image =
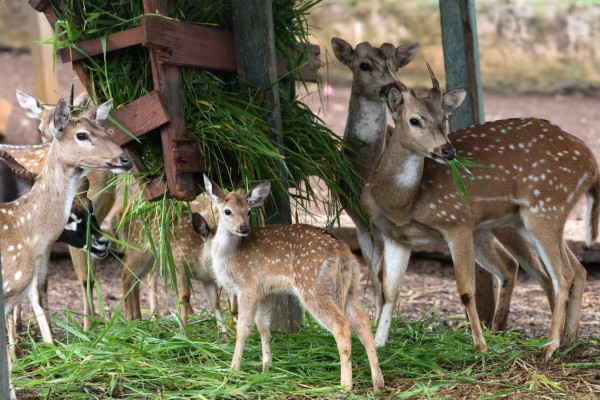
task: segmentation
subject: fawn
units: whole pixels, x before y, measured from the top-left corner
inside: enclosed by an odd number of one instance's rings
[[[443,240],[448,243],[454,264],[459,295],[469,317],[475,347],[484,352],[487,348],[482,334],[474,298],[474,263],[475,259],[474,236],[502,226],[512,226],[536,251],[543,261],[553,285],[554,303],[548,346],[543,351],[547,360],[560,345],[572,342],[576,336],[586,275],[585,270],[564,243],[563,232],[565,222],[576,201],[585,193],[588,198],[588,242],[597,236],[600,211],[600,174],[593,152],[580,140],[547,121],[531,118],[500,120],[454,132],[451,137],[456,148],[450,143],[446,124],[447,116],[460,106],[466,95],[464,88],[442,93],[437,80],[429,67],[433,87],[426,98],[420,98],[398,81],[401,90],[393,87],[389,89],[388,102],[396,123],[395,131],[377,166],[369,178],[361,197],[362,203],[373,222],[384,234],[384,265],[388,257],[400,257],[407,263],[412,243],[430,240]],[[471,204],[467,203],[456,194],[446,161],[454,158],[458,152],[490,166],[478,175],[483,184],[471,186]]]
[[[207,197],[215,204],[219,213],[219,222],[211,247],[213,271],[218,282],[237,296],[239,306],[236,334],[236,345],[231,367],[237,370],[241,367],[243,349],[254,318],[260,334],[263,352],[263,370],[272,362],[269,338],[270,310],[270,294],[285,292],[296,295],[306,310],[323,326],[333,334],[339,350],[341,367],[341,385],[352,388],[351,343],[351,328],[355,330],[367,352],[370,364],[374,390],[381,389],[384,385],[368,317],[360,306],[360,264],[345,243],[323,230],[309,225],[272,225],[250,230],[249,221],[250,210],[263,204],[270,192],[270,182],[261,183],[248,192],[245,196],[235,193],[226,194],[216,183],[204,176]],[[194,224],[200,220],[196,216]]]

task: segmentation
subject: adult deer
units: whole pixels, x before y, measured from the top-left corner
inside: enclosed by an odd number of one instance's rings
[[[97,221],[102,223],[115,203],[116,195],[116,186],[109,184],[114,175],[109,171],[91,171],[86,175],[91,185],[88,194],[93,204]],[[91,321],[95,313],[93,301],[92,302],[94,285],[89,285],[89,271],[95,271],[96,260],[92,259],[91,264],[88,270],[88,261],[84,253],[71,246],[69,250],[80,285],[84,307],[83,313],[84,317],[84,330],[88,330],[91,326]],[[49,128],[54,107],[46,105],[34,97],[21,90],[17,90],[16,94],[18,101],[22,108],[26,110],[28,116],[40,120],[38,128],[43,141],[49,141],[52,137]],[[11,146],[6,149],[22,164],[27,168],[35,172],[39,172],[44,163],[45,158],[50,146],[47,144],[35,147],[27,146]],[[80,95],[74,101],[71,94],[71,102],[78,111],[87,109],[90,99],[84,95]],[[40,282],[40,293],[43,305],[47,308],[47,280]],[[88,297],[88,288],[90,293]]]
[[[390,44],[384,44],[379,47],[373,47],[367,42],[357,45],[355,49],[347,42],[339,38],[333,38],[331,42],[334,53],[338,59],[352,71],[353,79],[344,139],[353,150],[348,154],[356,171],[365,181],[369,176],[386,146],[392,128],[387,125],[385,99],[380,89],[394,83],[396,71],[410,62],[417,54],[419,47],[417,43],[411,43],[395,48]],[[540,282],[547,294],[551,304],[553,300],[550,280],[534,252],[526,242],[513,232],[498,231],[498,237],[490,233],[477,236],[476,257],[480,264],[494,273],[499,282],[498,302],[492,325],[493,331],[505,328],[518,266],[515,256],[526,270]],[[374,290],[377,331],[375,341],[378,346],[384,346],[387,340],[400,284],[403,278],[407,261],[397,257],[386,260],[386,267],[382,269],[381,258],[383,247],[383,236],[376,226],[372,226],[355,210],[345,204],[345,210],[352,219],[356,226],[360,248],[370,270],[370,279]],[[507,252],[505,247],[512,252],[512,256]]]
[[[269,338],[270,310],[270,296],[275,293],[294,293],[308,312],[321,324],[333,334],[339,350],[341,367],[341,385],[352,388],[351,345],[351,327],[355,330],[366,350],[369,359],[374,390],[382,388],[384,383],[381,373],[368,317],[360,306],[360,264],[345,243],[321,229],[308,225],[273,225],[250,230],[249,223],[250,210],[263,204],[270,192],[270,182],[259,184],[244,196],[236,193],[226,193],[205,175],[204,179],[207,196],[217,207],[219,214],[219,221],[212,245],[213,270],[218,282],[237,296],[239,306],[236,334],[236,345],[231,368],[239,370],[241,366],[243,350],[254,319],[260,334],[263,352],[263,370],[272,362]],[[193,222],[198,222],[200,217],[195,217]]]
[[[563,229],[568,215],[582,194],[588,195],[587,236],[589,242],[597,236],[600,210],[600,176],[593,152],[581,141],[547,121],[533,118],[499,120],[457,131],[451,136],[456,148],[449,142],[446,119],[464,100],[466,92],[463,88],[442,93],[430,68],[433,85],[427,98],[419,98],[400,83],[401,90],[390,88],[388,101],[396,123],[394,134],[363,191],[361,200],[372,221],[384,234],[384,264],[389,258],[398,257],[407,261],[412,245],[417,242],[442,239],[447,242],[453,259],[458,290],[469,317],[475,347],[483,352],[487,350],[476,310],[474,294],[474,235],[502,226],[513,226],[536,250],[551,277],[555,301],[549,335],[549,343],[543,352],[547,360],[560,345],[572,342],[576,336],[586,275],[585,270],[563,242]],[[454,159],[457,152],[490,166],[478,176],[483,184],[470,186],[471,204],[457,196],[446,160]]]
[[[212,261],[210,249],[216,223],[215,212],[210,202],[205,196],[199,196],[190,204],[191,208],[189,214],[182,215],[181,219],[174,220],[170,228],[170,239],[172,254],[176,269],[176,280],[179,302],[181,306],[181,316],[183,324],[187,326],[189,314],[194,313],[191,304],[191,293],[189,279],[196,279],[201,281],[207,297],[209,307],[216,317],[218,327],[222,333],[226,333],[219,305],[218,290],[211,267]],[[129,320],[142,318],[139,297],[139,288],[140,282],[148,273],[152,273],[150,285],[150,312],[155,315],[158,301],[155,281],[156,277],[152,271],[156,263],[156,258],[152,250],[151,245],[147,243],[147,237],[141,230],[141,225],[133,222],[122,230],[127,242],[135,246],[126,250],[125,263],[121,278],[123,291],[125,316]],[[204,226],[194,227],[192,223],[192,213],[202,215],[205,220],[210,222]]]
[[[118,173],[127,172],[133,165],[131,157],[125,154],[121,148],[111,140],[106,130],[99,125],[107,117],[112,105],[112,100],[81,116],[70,116],[67,103],[61,98],[54,111],[48,128],[54,137],[39,177],[29,193],[16,201],[2,205],[0,209],[0,246],[2,257],[3,279],[3,287],[6,315],[10,314],[12,310],[28,293],[30,288],[37,285],[39,271],[45,269],[45,257],[48,248],[58,237],[66,224],[79,180],[82,176],[84,169],[109,170]],[[17,399],[11,382],[11,399]]]

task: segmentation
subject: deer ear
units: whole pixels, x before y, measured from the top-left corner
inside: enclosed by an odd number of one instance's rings
[[[467,93],[466,89],[462,88],[452,90],[445,93],[443,95],[442,107],[446,115],[450,115],[462,104],[466,97]]]
[[[83,196],[87,196],[90,184],[88,178],[86,177],[82,177],[80,180],[80,181],[77,188],[77,193],[78,193]]]
[[[388,103],[389,107],[392,112],[397,112],[398,109],[403,105],[404,101],[403,96],[401,91],[394,87],[393,87],[389,89],[388,98]]]
[[[397,68],[401,68],[408,64],[409,62],[413,60],[418,53],[419,49],[419,43],[409,43],[398,47],[395,52],[396,66]]]
[[[20,106],[26,111],[26,115],[31,118],[35,118],[40,119],[43,111],[43,106],[36,98],[25,92],[18,89],[16,91],[16,96]]]
[[[53,115],[49,125],[49,129],[51,134],[56,138],[60,139],[64,134],[66,130],[69,118],[69,111],[67,102],[63,99],[60,99],[53,111]]]
[[[213,181],[204,174],[203,176],[204,178],[205,188],[206,194],[209,200],[215,204],[220,202],[225,196],[224,192],[221,187],[220,187]]]
[[[338,60],[347,66],[351,68],[352,59],[352,55],[354,52],[351,45],[347,42],[340,38],[334,37],[331,41],[332,48],[335,55]]]
[[[265,201],[270,191],[271,186],[270,182],[264,182],[259,184],[246,194],[246,197],[251,208],[258,207],[262,205]]]
[[[93,121],[99,124],[103,123],[107,119],[110,112],[112,108],[113,99],[109,99],[107,102],[103,103],[97,107],[89,110],[84,113],[82,116]]]
[[[194,231],[200,235],[205,240],[208,236],[209,231],[208,226],[206,221],[199,213],[195,212],[192,215],[192,224]]]

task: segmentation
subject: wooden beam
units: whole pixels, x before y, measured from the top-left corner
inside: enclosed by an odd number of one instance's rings
[[[199,193],[199,188],[195,185],[193,173],[182,171],[178,168],[182,163],[189,165],[196,165],[195,169],[201,170],[203,163],[199,149],[195,151],[196,146],[184,153],[178,150],[180,141],[193,139],[187,134],[182,92],[178,67],[172,65],[160,63],[158,59],[158,50],[149,48],[149,56],[152,68],[154,87],[159,91],[162,103],[169,116],[170,123],[161,128],[161,140],[167,180],[167,185],[170,196],[182,200],[193,200]],[[143,0],[144,13],[153,13],[157,11],[167,16],[167,5],[166,0]],[[182,160],[184,156],[189,158]]]
[[[83,51],[80,51],[68,46],[58,49],[58,54],[62,62],[65,63],[84,59],[87,57],[103,54],[102,42],[101,39],[92,39],[75,44],[77,45],[75,46]],[[127,30],[112,34],[106,36],[106,53],[112,51],[135,45],[141,44],[144,34],[144,30],[142,26],[138,26]]]
[[[154,91],[149,94],[142,97],[114,111],[111,116],[131,132],[135,137],[139,137],[146,133],[162,126],[169,122],[169,118],[160,100],[159,92]],[[108,120],[102,125],[109,130],[112,140],[121,145],[128,143],[134,139],[118,126]]]
[[[476,17],[474,0],[440,0],[440,9],[447,89],[449,90],[462,87],[467,89],[468,94],[463,104],[450,118],[450,126],[453,131],[484,122],[483,97],[479,58]],[[493,276],[479,266],[476,266],[476,302],[480,320],[490,327],[492,322],[495,308],[494,283]]]
[[[267,121],[275,133],[274,141],[278,144],[279,150],[283,154],[283,138],[279,91],[277,81],[277,69],[272,9],[272,0],[232,0],[234,40],[238,74],[240,78],[263,90],[265,94],[263,107],[268,110]],[[280,295],[273,301],[274,307],[272,311],[272,325],[274,329],[290,332],[297,332],[301,323],[301,310],[296,299],[291,296]],[[268,203],[267,212],[269,223],[291,224],[291,215],[289,197],[285,195],[278,197],[274,197],[275,201]],[[283,168],[278,172],[285,189],[289,188],[286,172]]]
[[[40,40],[45,40],[53,36],[53,26],[50,25],[45,15],[37,12],[32,12],[30,16],[30,30],[32,34],[31,51],[34,69],[33,74],[35,87],[34,92],[35,97],[42,100],[47,103],[56,103],[58,99],[56,94],[58,85],[56,77],[53,72],[53,51],[51,46],[34,42]]]

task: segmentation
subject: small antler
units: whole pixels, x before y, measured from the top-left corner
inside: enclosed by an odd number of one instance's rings
[[[34,172],[28,170],[19,163],[13,158],[11,154],[4,150],[0,150],[0,158],[4,159],[7,164],[14,174],[18,176],[33,182],[38,178],[38,174]]]
[[[73,109],[74,105],[74,84],[72,84],[70,89],[69,104],[69,108],[72,109]]]
[[[434,72],[433,71],[428,62],[426,62],[427,67],[433,86],[433,87],[430,91],[430,97],[440,97],[441,95],[440,86],[439,82],[435,76]]]
[[[403,83],[402,83],[397,75],[396,71],[393,64],[392,64],[391,60],[387,60],[387,67],[389,72],[392,76],[396,82],[401,91],[407,91],[409,90],[407,86]]]

